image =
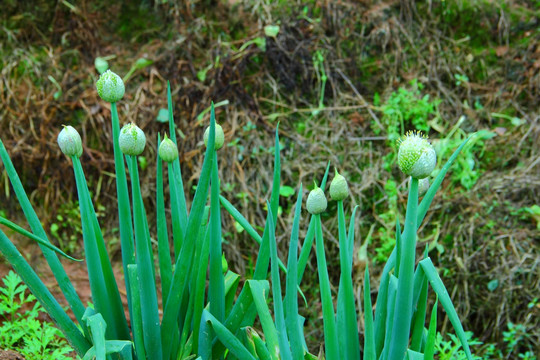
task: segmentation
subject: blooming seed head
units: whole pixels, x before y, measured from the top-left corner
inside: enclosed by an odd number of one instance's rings
[[[177,159],[178,157],[178,149],[174,142],[170,139],[166,136],[166,133],[164,138],[159,146],[158,152],[161,159],[169,163],[170,163]]]
[[[330,185],[330,196],[332,200],[338,201],[343,200],[348,197],[349,193],[348,185],[346,179],[342,175],[338,173],[337,168],[335,171],[335,175]]]
[[[121,151],[126,155],[132,156],[136,156],[140,155],[143,151],[145,147],[146,142],[146,138],[144,133],[139,127],[132,123],[123,126],[120,131],[119,140],[119,146]]]
[[[81,157],[83,150],[81,137],[80,136],[76,129],[71,126],[64,126],[57,138],[58,145],[63,153],[68,156],[72,156]]]
[[[113,103],[117,102],[123,98],[125,92],[125,88],[123,80],[118,75],[111,71],[108,70],[101,75],[96,84],[97,91],[99,96],[106,102]]]
[[[422,179],[428,177],[433,172],[437,160],[435,150],[424,135],[416,132],[410,131],[398,141],[399,145],[398,156],[398,165],[401,171],[407,175],[411,176],[418,179]]]
[[[223,146],[224,142],[224,133],[222,128],[219,124],[215,124],[215,149],[218,150]],[[205,146],[207,146],[210,129],[210,127],[207,127],[204,134],[204,140]]]
[[[324,193],[322,189],[315,185],[315,188],[309,193],[308,198],[306,204],[307,211],[311,214],[319,214],[325,211],[327,207],[327,200]]]

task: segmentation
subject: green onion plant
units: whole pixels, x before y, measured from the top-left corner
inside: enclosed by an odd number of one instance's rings
[[[85,176],[82,160],[83,145],[77,130],[67,125],[58,135],[58,143],[62,151],[72,162],[80,209],[86,263],[92,296],[91,307],[82,303],[57,255],[79,262],[51,244],[25,192],[4,145],[0,140],[0,157],[28,222],[30,231],[1,217],[0,224],[38,243],[76,319],[70,318],[4,232],[0,229],[0,251],[12,265],[64,334],[79,356],[84,359],[136,359],[140,360],[215,359],[262,359],[266,360],[337,359],[401,360],[406,359],[433,359],[437,307],[431,310],[431,319],[426,327],[428,284],[435,291],[470,359],[470,351],[457,314],[432,262],[427,255],[416,264],[416,233],[448,169],[465,143],[457,149],[427,191],[422,202],[418,203],[418,182],[431,174],[436,162],[435,152],[426,139],[413,132],[402,139],[398,156],[399,167],[411,178],[404,228],[396,224],[396,245],[383,271],[375,308],[372,304],[369,273],[366,267],[364,290],[364,344],[360,344],[358,321],[360,304],[356,304],[352,277],[355,207],[347,230],[343,203],[349,195],[346,179],[336,171],[330,186],[330,197],[338,206],[338,234],[340,250],[340,277],[337,295],[333,296],[329,276],[320,216],[327,208],[325,193],[330,163],[320,183],[309,194],[306,204],[310,219],[306,237],[300,242],[299,231],[304,189],[299,185],[286,265],[278,257],[276,237],[281,168],[278,131],[275,136],[274,171],[266,221],[261,235],[232,204],[220,194],[218,151],[224,143],[224,132],[216,122],[213,103],[210,110],[210,123],[204,135],[206,147],[202,169],[191,207],[187,206],[179,160],[170,85],[167,89],[169,133],[158,137],[156,189],[157,257],[152,245],[147,216],[141,192],[138,157],[144,152],[146,141],[145,133],[135,124],[120,125],[117,106],[125,91],[122,79],[108,69],[96,83],[99,97],[110,103],[122,261],[128,308],[124,308]],[[316,356],[309,353],[303,332],[304,319],[299,313],[299,299],[308,302],[301,290],[301,283],[314,241],[320,287],[324,335],[324,352]],[[240,286],[241,275],[229,271],[222,257],[221,209],[228,212],[259,245],[254,274]],[[164,181],[170,189],[170,197],[165,200]],[[165,210],[167,200],[172,211],[168,219]],[[258,331],[253,327],[257,318],[261,327]],[[268,306],[271,293],[273,309]]]

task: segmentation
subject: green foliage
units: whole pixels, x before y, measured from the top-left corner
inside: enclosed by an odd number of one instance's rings
[[[497,348],[496,344],[484,344],[478,339],[473,337],[473,332],[466,332],[467,340],[469,344],[475,351],[478,355],[473,355],[473,360],[493,360],[515,358],[517,359],[536,360],[537,358],[532,348],[527,348],[524,352],[520,352],[520,346],[523,345],[523,341],[530,336],[526,328],[523,324],[515,324],[508,322],[508,331],[503,332],[506,349],[504,352]],[[454,334],[448,333],[446,339],[441,333],[437,333],[435,346],[437,358],[441,360],[463,360],[467,359],[466,355],[462,348],[458,338]]]
[[[423,85],[415,79],[409,82],[409,88],[401,87],[395,92],[391,94],[384,104],[380,105],[383,116],[381,120],[388,137],[388,142],[394,145],[396,140],[409,129],[416,129],[426,133],[431,129],[430,122],[438,119],[438,107],[441,101],[440,99],[431,99],[429,94],[422,95]],[[379,134],[381,130],[376,124],[372,123],[372,128],[375,133]],[[375,106],[379,106],[380,99],[377,94],[374,102]]]
[[[485,170],[481,166],[482,162],[480,161],[485,155],[486,140],[488,140],[495,136],[493,132],[486,130],[480,130],[470,141],[471,145],[464,149],[461,157],[456,160],[456,164],[450,177],[453,183],[462,185],[466,190],[470,190],[476,183]],[[443,140],[433,143],[439,158],[440,159],[448,156],[456,146],[462,142],[468,135],[458,127],[460,123],[460,121]],[[438,172],[436,169],[434,175]]]
[[[0,318],[3,322],[0,328],[0,348],[16,350],[28,360],[67,360],[72,358],[65,355],[73,351],[69,346],[60,331],[49,322],[42,322],[37,319],[45,311],[32,294],[28,294],[27,286],[23,284],[21,278],[11,270],[2,281],[4,285],[0,289]]]
[[[68,201],[68,202],[61,204],[54,222],[50,226],[50,232],[52,236],[58,240],[60,249],[69,254],[80,252],[80,248],[79,241],[82,237],[82,231],[81,220],[78,205],[79,207],[78,201]],[[105,207],[99,203],[96,210],[98,218],[105,216]]]

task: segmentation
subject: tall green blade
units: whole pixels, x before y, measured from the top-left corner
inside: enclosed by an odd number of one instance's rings
[[[92,297],[96,311],[102,315],[109,326],[106,332],[106,337],[111,340],[118,339],[124,334],[122,331],[123,324],[126,320],[120,318],[124,314],[122,306],[122,314],[115,314],[112,309],[116,308],[114,294],[111,287],[116,285],[116,283],[108,285],[104,271],[107,266],[108,258],[102,258],[98,246],[99,241],[94,224],[90,207],[91,205],[87,193],[86,183],[80,162],[77,157],[72,157],[78,195],[86,261]],[[128,323],[125,323],[126,328]]]
[[[365,325],[364,340],[364,356],[363,360],[376,360],[376,355],[375,338],[373,318],[371,296],[370,282],[368,266],[367,265],[365,270],[364,285],[364,320]]]
[[[164,200],[162,159],[157,154],[156,195],[157,230],[158,246],[158,255],[161,279],[162,297],[162,301],[165,302],[168,297],[168,292],[170,287],[172,275],[172,265],[169,244],[166,218]],[[158,133],[158,145],[161,141],[159,134]]]
[[[307,233],[303,244],[302,245],[299,257],[298,264],[298,284],[300,286],[307,263],[312,247],[315,234],[315,220],[313,216],[312,216],[309,224]],[[325,189],[329,171],[330,167],[330,162],[328,162],[323,178],[321,182],[320,188],[324,190]]]
[[[426,344],[424,354],[424,360],[433,360],[435,351],[435,347],[437,328],[436,330],[437,324],[437,312],[438,298],[433,307],[431,314]]]
[[[201,247],[201,252],[197,263],[198,265],[197,277],[196,281],[194,297],[193,324],[193,347],[194,353],[197,353],[199,331],[203,309],[205,305],[205,301],[204,297],[206,288],[206,281],[208,264],[209,254],[210,236],[209,227],[208,229],[203,237],[203,243]]]
[[[130,334],[124,312],[124,309],[116,281],[108,255],[103,237],[96,213],[92,203],[90,195],[80,160],[77,158],[73,158],[74,165],[77,169],[78,176],[81,183],[82,197],[86,198],[88,215],[87,217],[91,219],[93,226],[94,237],[96,245],[107,293],[112,314],[114,314],[114,324],[109,323],[109,327],[113,327],[119,336],[115,339],[126,340],[130,340]]]
[[[396,308],[394,314],[394,319],[388,360],[402,360],[406,352],[409,339],[412,310],[413,287],[414,265],[415,265],[416,237],[417,225],[416,227],[418,199],[418,179],[413,178],[411,182],[407,207],[405,225],[401,247],[401,256],[398,287],[396,297]]]
[[[239,359],[246,360],[257,360],[250,353],[237,337],[231,332],[220,322],[207,311],[205,310],[203,313],[203,317],[202,321],[205,323],[210,324],[212,328],[220,340],[229,350],[233,354]],[[201,356],[203,360],[211,360],[211,351],[206,350],[205,356]]]
[[[354,250],[355,228],[355,220],[356,212],[359,206],[355,206],[352,212],[349,224],[349,228],[347,233],[348,239],[348,245],[349,267],[352,272],[353,256]]]
[[[221,322],[225,320],[225,308],[224,279],[222,265],[221,223],[221,212],[219,198],[219,183],[217,155],[214,151],[214,156],[211,185],[210,244],[210,264],[209,291],[210,313]]]
[[[257,312],[264,332],[268,350],[269,350],[272,360],[280,360],[280,344],[278,332],[270,314],[266,300],[266,294],[260,280],[248,280],[248,284],[252,294],[253,300],[257,309]]]
[[[340,294],[338,294],[338,329],[342,330],[339,339],[342,339],[344,345],[340,350],[345,359],[355,360],[360,358],[357,318],[352,278],[352,271],[350,265],[349,243],[345,225],[345,218],[342,199],[337,202],[338,208],[338,223],[340,263],[341,272],[340,281]]]
[[[290,240],[287,269],[286,286],[285,304],[286,316],[286,327],[290,342],[293,359],[298,360],[303,360],[304,349],[301,336],[298,311],[297,282],[298,263],[297,263],[299,227],[302,203],[302,185],[301,183],[298,192]]]
[[[4,165],[7,174],[13,187],[14,191],[32,231],[36,236],[49,242],[46,234],[37,215],[34,210],[25,192],[19,177],[7,152],[2,141],[0,139],[0,157]],[[60,288],[80,325],[84,325],[82,319],[85,309],[64,269],[55,253],[51,250],[44,246],[39,245],[58,283]]]
[[[435,268],[430,258],[429,257],[419,262],[425,274],[447,314],[449,319],[452,324],[466,354],[468,360],[472,360],[472,355],[468,344],[466,335],[457,313],[454,307],[446,289]]]
[[[276,128],[275,137],[274,168],[271,197],[270,202],[270,208],[272,219],[272,224],[276,224],[279,201],[280,177],[281,169],[280,152],[280,148],[278,128]],[[270,229],[266,226],[263,233],[263,238],[257,259],[255,270],[253,278],[257,280],[266,279],[270,260],[269,235]],[[270,225],[268,221],[267,221],[266,225]]]
[[[137,266],[136,264],[128,264],[128,275],[130,278],[130,283],[132,286],[131,292],[133,308],[133,316],[131,319],[131,327],[133,332],[133,336],[134,344],[138,360],[139,359],[146,359],[144,344],[144,340],[142,320],[141,309],[141,300],[139,288],[138,284],[140,283]]]
[[[175,266],[168,298],[165,306],[161,328],[162,328],[162,343],[164,354],[164,359],[168,360],[172,351],[174,331],[175,325],[181,310],[182,301],[187,282],[190,278],[195,246],[195,242],[198,238],[207,199],[215,149],[215,115],[212,109],[209,137],[201,174],[189,216],[182,248]]]
[[[177,204],[179,211],[180,218],[179,218],[182,231],[184,234],[187,226],[187,210],[184,190],[182,178],[179,157],[173,161],[174,181],[176,190],[177,200]],[[171,91],[170,84],[168,80],[167,85],[167,98],[168,102],[169,124],[169,130],[172,142],[173,141],[177,146],[176,129],[174,122],[173,107]]]
[[[285,321],[281,287],[281,282],[279,272],[277,252],[277,246],[272,216],[267,216],[270,223],[269,230],[269,241],[271,257],[271,267],[272,289],[274,308],[274,314],[277,331],[280,350],[280,355],[283,360],[292,360],[292,355],[290,350]],[[269,202],[267,202],[267,207],[270,208]]]
[[[396,250],[395,246],[385,265],[381,277],[379,289],[376,302],[375,319],[375,332],[376,354],[378,360],[384,345],[386,327],[388,318],[387,313],[388,305],[387,307],[390,272],[395,266],[397,250]],[[400,232],[399,219],[396,225],[396,233],[399,234]]]
[[[392,344],[392,340],[391,336],[394,325],[394,316],[396,308],[396,296],[398,285],[398,280],[392,273],[389,277],[388,284],[387,318],[385,326],[385,333],[383,338],[384,342],[384,346],[378,360],[384,360],[389,359],[388,355],[390,347]]]
[[[323,240],[320,215],[316,213],[315,218],[316,240],[316,254],[320,288],[321,299],[323,315],[325,346],[325,354],[328,359],[340,359],[339,354],[337,333],[336,329],[335,314],[333,305],[329,279]]]
[[[127,266],[130,264],[135,264],[135,254],[133,236],[133,227],[131,213],[131,207],[129,197],[124,159],[123,155],[119,147],[119,140],[120,129],[116,103],[111,103],[111,118],[112,124],[113,144],[115,168],[117,193],[118,215],[121,245],[122,261],[130,316],[132,316],[131,293],[131,286],[129,282],[128,270]]]
[[[421,347],[425,324],[428,292],[428,283],[427,278],[423,277],[423,279],[420,286],[419,293],[417,302],[413,300],[413,304],[416,308],[413,318],[413,327],[411,341],[409,348],[414,351],[421,352]]]
[[[245,231],[246,231],[260,246],[262,242],[262,238],[243,215],[225,198],[220,194],[220,201],[222,206]],[[283,263],[280,259],[278,259],[280,268],[286,275],[287,269]]]
[[[171,206],[171,217],[173,236],[173,243],[174,247],[175,261],[177,261],[182,247],[182,243],[185,235],[184,229],[181,224],[181,218],[179,204],[179,198],[177,186],[175,182],[174,165],[173,163],[168,163],[168,174],[170,194]]]
[[[135,238],[137,253],[136,260],[139,277],[139,287],[141,299],[141,312],[145,346],[145,352],[152,355],[155,359],[162,359],[161,330],[159,324],[159,319],[157,298],[154,274],[153,257],[150,240],[147,228],[147,220],[142,199],[139,180],[137,156],[127,156],[131,164],[130,170],[133,172],[131,176],[132,192],[133,214],[135,229]]]
[[[81,357],[91,347],[88,341],[62,308],[21,254],[7,237],[0,228],[0,252],[13,267],[16,271],[56,324],[65,335],[67,339]]]

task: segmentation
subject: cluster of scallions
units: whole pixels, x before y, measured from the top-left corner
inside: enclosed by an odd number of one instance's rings
[[[419,195],[425,194],[429,187],[429,182],[428,178],[431,174],[436,166],[437,158],[435,151],[425,135],[415,131],[410,131],[397,141],[399,146],[398,155],[398,165],[401,171],[411,179],[417,179],[419,183]],[[309,193],[308,199],[306,205],[307,210],[312,214],[319,214],[325,211],[327,206],[327,200],[322,189],[315,184],[315,188]],[[343,200],[348,196],[349,192],[346,179],[336,171],[335,175],[330,187],[330,195],[333,200],[338,201]]]
[[[118,137],[119,147],[123,154],[130,156],[138,156],[143,152],[146,145],[146,137],[143,131],[134,123],[128,123],[123,126]],[[100,77],[96,84],[98,95],[105,101],[111,103],[115,103],[123,98],[125,91],[125,86],[120,76],[107,69]],[[69,157],[75,156],[80,157],[83,151],[82,141],[80,136],[76,129],[71,126],[64,126],[58,136],[57,141],[62,152]],[[165,135],[159,146],[158,151],[160,158],[169,164],[178,158],[178,149],[174,142]],[[215,134],[215,150],[220,149],[224,143],[224,133],[222,127],[216,123]],[[204,142],[207,146],[210,127],[207,127],[204,136]]]

